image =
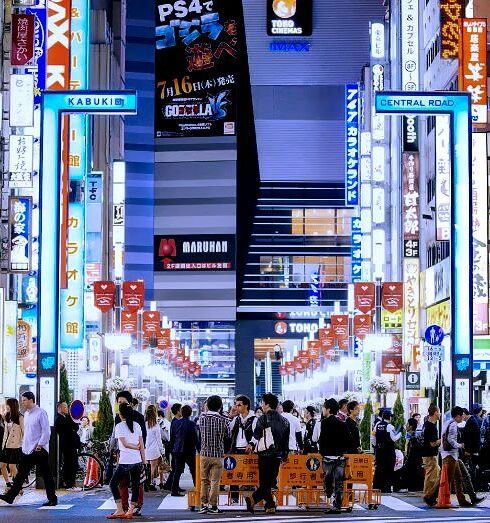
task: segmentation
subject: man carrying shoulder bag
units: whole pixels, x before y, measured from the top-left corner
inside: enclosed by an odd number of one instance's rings
[[[276,505],[272,493],[272,489],[277,480],[281,461],[287,458],[289,446],[289,422],[276,411],[279,402],[277,396],[269,393],[263,396],[261,405],[264,415],[260,417],[255,428],[253,438],[247,446],[245,451],[250,454],[255,450],[258,454],[259,480],[259,486],[251,496],[246,498],[247,510],[253,514],[255,505],[264,499],[266,513],[273,514],[276,510]]]

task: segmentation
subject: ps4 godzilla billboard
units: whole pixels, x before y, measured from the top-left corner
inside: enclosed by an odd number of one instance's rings
[[[242,57],[243,31],[241,2],[225,0],[184,0],[170,1],[158,0],[156,6],[155,53],[156,84],[155,101],[155,137],[213,136],[234,135],[236,131],[236,93],[238,65]]]

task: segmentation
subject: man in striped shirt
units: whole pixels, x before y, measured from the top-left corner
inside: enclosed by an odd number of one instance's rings
[[[220,414],[222,407],[222,399],[218,396],[214,395],[209,397],[206,403],[207,407],[207,411],[202,414],[199,419],[199,425],[201,441],[200,462],[201,486],[201,506],[200,513],[205,513],[218,514],[223,512],[218,508],[220,479],[223,469],[224,447],[225,437],[229,436],[229,419]]]

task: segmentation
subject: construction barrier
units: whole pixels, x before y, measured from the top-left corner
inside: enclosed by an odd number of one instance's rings
[[[286,461],[281,464],[278,479],[278,487],[274,494],[278,506],[302,506],[306,508],[329,506],[329,500],[325,497],[323,480],[324,476],[321,456],[317,454],[299,455],[291,454]],[[381,502],[381,492],[373,488],[374,464],[374,456],[367,454],[345,455],[346,461],[343,502],[341,507],[347,511],[351,511],[355,503],[366,504],[369,509],[377,509]],[[224,467],[221,478],[220,486],[231,486],[240,487],[238,494],[238,505],[245,505],[244,497],[249,495],[259,485],[258,458],[257,454],[231,454],[225,456],[223,461]],[[200,456],[196,455],[196,489],[188,492],[188,505],[190,509],[200,506]],[[228,491],[228,504],[232,505],[231,491]]]

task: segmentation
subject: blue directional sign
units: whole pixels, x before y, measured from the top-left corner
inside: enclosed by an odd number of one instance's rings
[[[429,345],[436,346],[441,344],[444,338],[445,334],[443,330],[440,326],[436,325],[432,325],[427,328],[424,336],[425,340]]]

